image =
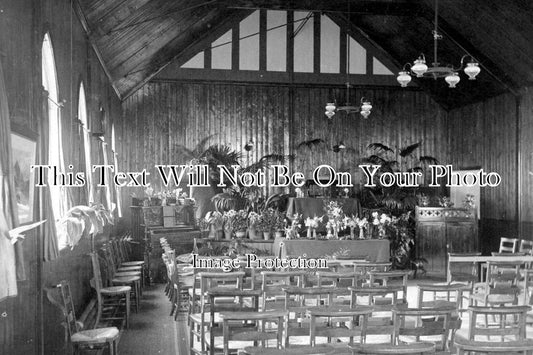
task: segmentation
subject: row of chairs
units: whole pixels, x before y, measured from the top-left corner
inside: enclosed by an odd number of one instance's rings
[[[144,261],[135,261],[130,259],[131,251],[129,247],[131,240],[127,235],[111,241],[98,251],[91,253],[91,259],[94,276],[90,282],[96,293],[97,309],[93,328],[89,329],[82,323],[77,320],[71,293],[68,281],[61,281],[58,285],[46,289],[49,300],[61,309],[65,318],[65,325],[69,342],[72,346],[74,355],[84,349],[95,350],[108,348],[109,354],[114,355],[118,353],[118,343],[122,329],[129,327],[130,305],[130,295],[134,297],[137,311],[139,304],[142,283],[141,279],[144,274]]]

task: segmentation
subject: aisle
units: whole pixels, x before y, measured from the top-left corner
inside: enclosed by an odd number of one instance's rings
[[[174,318],[169,316],[170,306],[167,298],[164,293],[164,284],[157,284],[147,287],[143,293],[143,297],[141,305],[141,309],[139,313],[132,312],[130,323],[130,328],[123,332],[119,345],[119,354],[124,355],[137,355],[156,354],[171,355],[178,354],[178,344],[177,331],[178,323],[174,321]]]

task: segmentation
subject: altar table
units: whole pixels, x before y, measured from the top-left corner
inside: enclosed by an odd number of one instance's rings
[[[289,256],[305,256],[309,258],[326,257],[326,255],[332,256],[336,252],[347,249],[347,253],[342,257],[349,257],[353,259],[361,259],[365,258],[371,262],[388,262],[390,259],[390,243],[388,239],[354,240],[322,240],[294,239],[288,240],[285,238],[276,238],[274,241],[273,250],[276,256],[280,256],[283,258]]]

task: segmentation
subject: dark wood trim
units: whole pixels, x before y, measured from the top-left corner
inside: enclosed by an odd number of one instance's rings
[[[204,69],[211,69],[212,65],[212,54],[211,45],[204,50]]]
[[[232,28],[235,23],[239,23],[253,12],[252,10],[246,11],[247,10],[235,11],[235,10],[230,14],[226,13],[220,15],[223,20],[216,22],[216,25],[208,28],[208,24],[202,24],[202,29],[201,34],[197,36],[194,40],[181,47],[182,49],[175,55],[167,60],[163,63],[157,65],[157,69],[126,92],[120,99],[125,100],[148,82],[171,63],[175,64],[178,68],[192,58],[196,54],[210,46],[211,42],[212,42]],[[177,38],[167,45],[168,48],[172,47],[176,45],[174,42],[180,41],[182,38]]]
[[[259,29],[259,71],[266,71],[267,51],[267,14],[267,10],[260,10]]]
[[[181,81],[185,80],[202,81],[237,82],[259,84],[257,85],[270,84],[279,84],[287,86],[292,84],[301,85],[328,85],[345,87],[344,84],[346,79],[344,74],[306,73],[299,73],[256,71],[252,71],[242,70],[238,71],[228,70],[208,70],[185,68],[179,68],[171,67],[168,71],[164,71],[153,81]],[[351,79],[358,84],[353,87],[398,87],[395,76],[380,75],[372,76],[361,74],[352,74]],[[409,88],[401,88],[404,90]]]
[[[366,74],[369,75],[374,75],[373,70],[373,60],[374,56],[370,53],[372,52],[368,50],[366,52]]]
[[[356,1],[350,0],[330,0],[326,1],[308,0],[227,0],[227,7],[238,9],[261,9],[316,12],[329,12],[346,13],[347,5],[350,1],[350,13],[355,14],[368,14],[394,16],[409,16],[418,10],[418,0],[360,0]]]
[[[232,31],[232,67],[231,65],[232,70],[239,70],[240,62],[239,64],[240,50],[240,23],[237,23],[233,26]]]
[[[351,22],[348,28],[346,28],[348,20],[345,16],[336,14],[327,14],[339,27],[346,29],[347,33],[357,41],[360,45],[364,47],[367,52],[367,56],[370,55],[377,58],[382,63],[390,70],[394,73],[398,71],[403,65],[390,55],[386,50],[370,39],[370,37],[357,26]],[[372,74],[367,67],[367,74]]]
[[[320,68],[321,64],[320,62],[321,38],[321,15],[318,13],[313,13],[313,70],[314,73],[320,73]]]
[[[340,29],[340,55],[339,59],[340,67],[339,65],[340,73],[341,74],[346,74],[349,63],[347,63],[347,43],[348,45],[347,37],[347,33],[345,28],[341,26]]]
[[[294,29],[294,11],[287,11],[287,28],[286,35],[287,33],[286,40],[286,72],[294,72],[294,35],[293,37]]]

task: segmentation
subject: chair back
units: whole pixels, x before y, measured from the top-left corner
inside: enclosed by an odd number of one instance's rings
[[[440,351],[447,351],[449,347],[448,341],[450,333],[450,322],[453,313],[457,309],[449,307],[427,308],[412,308],[400,307],[393,309],[394,321],[394,339],[395,344],[402,344],[400,337],[404,336],[411,337],[415,337],[417,342],[422,337],[440,337],[437,350]],[[417,321],[414,323],[406,321],[407,317],[415,317]]]
[[[478,266],[477,262],[467,263],[460,262],[462,263],[451,262],[450,259],[451,256],[463,256],[467,257],[472,256],[481,256],[481,252],[467,253],[454,253],[448,252],[447,265],[447,283],[456,282],[465,282],[471,285],[479,280],[478,271]],[[449,246],[447,246],[447,250],[450,250]]]
[[[64,315],[69,337],[76,333],[80,330],[78,324],[76,320],[75,309],[72,298],[68,281],[62,280],[58,286],[60,290],[61,297]]]
[[[436,284],[417,284],[418,291],[417,308],[432,308],[446,306],[454,306],[457,310],[461,309],[463,297],[463,293],[471,291],[471,286],[463,283],[440,283]],[[431,299],[427,299],[426,295]]]
[[[499,253],[513,253],[517,252],[518,246],[518,241],[520,241],[516,238],[510,238],[502,237],[500,240]]]
[[[524,253],[528,255],[531,255],[533,252],[533,241],[520,239],[522,240],[520,240],[519,252]]]
[[[501,336],[504,342],[504,336],[514,336],[516,341],[526,339],[526,325],[527,313],[530,309],[530,306],[516,306],[494,307],[480,307],[472,306],[468,308],[469,314],[469,325],[468,340],[480,340],[477,337]],[[483,321],[489,317],[493,319],[499,320],[488,328]],[[481,327],[477,318],[483,316],[482,326]]]
[[[316,345],[316,337],[339,338],[349,338],[349,345],[354,345],[354,338],[358,336],[360,345],[365,342],[368,318],[373,311],[372,307],[362,306],[354,309],[332,306],[330,307],[317,307],[307,310],[311,320],[310,329],[310,342],[312,346]],[[350,319],[351,326],[345,326],[346,318]],[[324,318],[328,321],[319,324],[318,319]]]
[[[100,258],[97,252],[93,252],[91,253],[90,253],[93,271],[93,285],[92,285],[96,290],[98,295],[99,294],[101,290],[104,286],[101,270],[100,263]]]
[[[318,281],[318,287],[356,287],[359,285],[359,280],[361,276],[358,272],[335,272],[323,271],[319,271],[316,273]]]
[[[306,271],[261,271],[262,281],[261,287],[262,295],[262,309],[266,311],[268,301],[270,298],[278,296],[284,298],[285,294],[282,288],[285,286],[294,286],[302,288],[305,286]]]
[[[370,278],[369,281],[371,286],[373,286],[377,283],[383,286],[396,285],[401,285],[402,289],[402,302],[407,304],[407,287],[408,277],[411,271],[403,271],[400,270],[396,271],[370,271],[369,274]]]
[[[233,340],[238,341],[261,341],[262,348],[266,348],[267,340],[276,340],[275,345],[275,349],[280,349],[282,345],[284,326],[284,320],[288,312],[281,310],[273,310],[275,311],[253,312],[223,312],[219,315],[223,323],[223,342],[224,354],[230,354],[229,347],[229,341]],[[254,327],[246,327],[246,331],[242,331],[242,324],[246,322],[254,322]],[[266,326],[273,323],[277,324],[276,331],[273,331]],[[238,323],[238,327],[234,326]]]

